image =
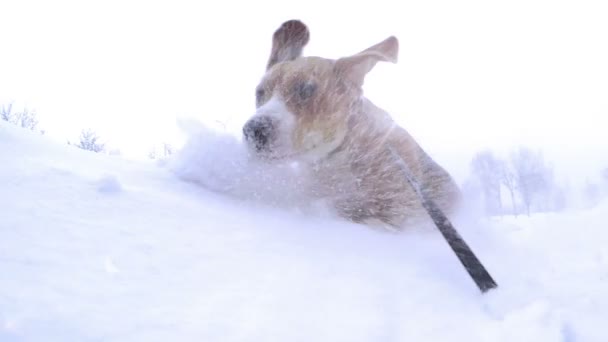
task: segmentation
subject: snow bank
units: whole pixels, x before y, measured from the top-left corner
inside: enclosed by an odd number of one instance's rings
[[[131,162],[57,144],[0,122],[0,327],[0,341],[394,341],[499,341],[602,342],[608,340],[605,324],[608,313],[607,203],[592,210],[526,217],[457,222],[457,227],[499,283],[499,288],[482,296],[435,229],[401,234],[382,233],[333,218],[319,217],[244,201],[220,193],[235,193],[246,197],[259,190],[247,163],[238,143],[220,135],[196,135],[172,169],[182,178],[153,163]]]

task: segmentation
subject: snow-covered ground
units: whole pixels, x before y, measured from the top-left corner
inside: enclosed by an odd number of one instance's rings
[[[220,187],[238,176],[246,177],[240,186],[248,187],[260,171],[244,172],[236,145],[224,142],[186,149],[175,163],[160,165],[95,154],[51,142],[45,138],[0,122],[0,341],[449,341],[608,341],[608,235],[605,222],[608,218],[608,203],[590,210],[490,220],[473,220],[469,214],[455,219],[456,226],[498,282],[499,288],[482,296],[440,236],[432,227],[398,234],[378,232],[325,215],[315,215],[285,206],[271,206],[252,199],[234,199],[237,189]],[[201,174],[219,177],[207,185],[230,194],[224,196],[187,181]]]

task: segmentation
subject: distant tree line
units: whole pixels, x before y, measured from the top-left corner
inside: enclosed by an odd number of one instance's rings
[[[511,152],[506,160],[499,158],[490,150],[482,151],[474,155],[470,163],[470,169],[471,175],[463,185],[463,189],[469,200],[478,200],[481,204],[486,215],[492,216],[510,214],[515,215],[524,214],[529,215],[534,212],[542,212],[561,211],[569,205],[569,198],[572,194],[568,187],[560,184],[556,181],[552,164],[546,161],[542,151],[524,147],[520,147]],[[596,206],[603,197],[608,195],[608,167],[601,172],[602,185],[588,181],[580,193],[586,207]]]

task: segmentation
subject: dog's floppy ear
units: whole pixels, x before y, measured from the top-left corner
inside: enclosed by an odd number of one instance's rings
[[[303,48],[308,42],[310,37],[309,31],[306,25],[302,22],[298,20],[290,20],[285,22],[274,32],[271,53],[267,66],[267,70],[277,63],[285,61],[293,60],[301,56]]]
[[[375,65],[379,61],[384,61],[396,63],[398,58],[398,50],[399,46],[397,38],[392,36],[383,41],[355,55],[338,59],[335,66],[338,73],[341,77],[347,78],[356,83],[357,85],[362,86],[365,76]]]

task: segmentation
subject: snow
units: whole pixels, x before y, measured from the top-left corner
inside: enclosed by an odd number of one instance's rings
[[[167,165],[177,176],[186,181],[200,185],[207,189],[241,199],[251,200],[285,208],[297,209],[306,207],[305,203],[308,199],[299,195],[298,188],[303,186],[301,174],[296,165],[288,164],[269,164],[256,163],[250,160],[245,146],[232,135],[213,130],[190,120],[181,120],[179,123],[183,131],[188,133],[190,138],[177,156],[172,160]]]
[[[455,225],[497,281],[500,288],[481,295],[437,231],[430,226],[398,234],[386,233],[349,223],[318,210],[302,210],[286,186],[294,186],[298,173],[297,168],[248,164],[237,140],[200,128],[175,160],[160,163],[127,161],[119,157],[95,154],[55,143],[45,138],[0,122],[0,341],[559,341],[608,341],[604,325],[608,315],[608,235],[603,223],[608,217],[608,202],[591,209],[513,218],[476,219],[467,212],[453,219]],[[279,181],[280,187],[268,187],[269,181]]]
[[[104,175],[99,179],[97,183],[98,185],[98,191],[104,193],[116,193],[121,192],[122,188],[122,187],[119,181],[115,176],[111,175]]]

